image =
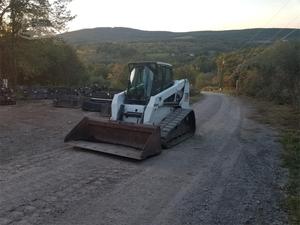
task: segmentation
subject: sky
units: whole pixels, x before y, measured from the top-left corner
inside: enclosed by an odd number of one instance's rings
[[[273,27],[276,28],[300,28],[300,0],[74,0],[70,3],[69,8],[76,17],[69,25],[69,31],[87,28],[102,27],[127,27],[145,30],[184,32],[189,31],[214,30],[224,30],[254,28],[262,27],[267,28]]]

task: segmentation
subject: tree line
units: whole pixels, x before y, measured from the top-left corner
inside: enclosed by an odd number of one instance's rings
[[[82,79],[80,75],[83,69],[83,67],[78,58],[76,52],[62,41],[55,38],[56,33],[64,30],[67,23],[74,18],[68,9],[68,5],[72,0],[56,0],[52,1],[46,0],[0,0],[0,78],[7,78],[13,86],[24,84],[50,84],[54,85],[75,83]]]
[[[54,35],[64,30],[66,26],[74,17],[68,9],[68,5],[72,0],[0,0],[0,78],[8,78],[11,84],[16,85],[74,86],[79,86],[95,84],[101,87],[116,89],[124,89],[127,85],[128,72],[127,63],[133,61],[151,60],[156,61],[165,61],[174,65],[174,79],[189,78],[193,90],[199,90],[206,86],[214,86],[218,88],[236,89],[240,94],[269,99],[282,103],[298,104],[300,95],[299,90],[300,52],[299,41],[288,41],[249,47],[236,51],[233,46],[227,47],[225,42],[211,42],[209,46],[196,40],[184,40],[141,42],[98,43],[99,44],[70,46]]]
[[[220,55],[216,58],[218,73],[215,78],[215,84],[222,88],[233,89],[242,94],[254,97],[263,98],[283,104],[284,103],[300,105],[300,41],[294,41],[292,42],[279,42],[267,47],[245,49],[235,52]]]

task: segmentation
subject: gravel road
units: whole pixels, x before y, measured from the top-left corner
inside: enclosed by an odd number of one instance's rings
[[[23,225],[142,225],[156,225],[247,224],[286,224],[286,217],[280,208],[282,177],[285,173],[280,167],[280,145],[277,140],[277,133],[272,128],[258,123],[250,119],[254,111],[251,105],[235,97],[206,93],[201,101],[193,105],[196,114],[197,124],[196,136],[177,146],[145,161],[140,162],[88,151],[70,149],[63,142],[64,135],[85,115],[96,116],[95,113],[85,113],[77,109],[53,108],[49,101],[21,102],[16,106],[0,107],[0,224]]]

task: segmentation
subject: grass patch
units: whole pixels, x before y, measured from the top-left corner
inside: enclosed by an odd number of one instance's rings
[[[292,108],[291,106],[283,105],[277,105],[273,103],[264,101],[255,101],[255,104],[258,111],[258,114],[253,117],[256,119],[264,123],[270,124],[270,125],[279,129],[281,135],[280,140],[284,149],[282,156],[282,163],[283,167],[287,168],[289,173],[288,182],[285,187],[286,197],[283,205],[286,210],[288,214],[289,220],[289,224],[296,225],[300,225],[300,112],[299,108]]]
[[[283,166],[289,169],[289,180],[286,186],[287,197],[285,201],[285,206],[288,210],[290,224],[300,225],[300,130],[290,130],[285,132],[283,137],[281,141],[283,145],[285,150],[283,154]]]

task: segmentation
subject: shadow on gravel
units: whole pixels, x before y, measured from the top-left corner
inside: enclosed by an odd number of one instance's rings
[[[87,154],[92,154],[96,156],[97,157],[102,157],[115,160],[126,162],[130,162],[132,163],[139,164],[143,162],[144,160],[138,160],[124,157],[110,154],[96,151],[83,149],[74,147],[75,148],[70,147],[70,150],[79,152]],[[157,156],[153,156],[147,159],[146,160],[148,160],[148,159],[156,157]]]
[[[202,140],[200,135],[194,135],[194,136],[171,148],[167,149],[162,149],[162,153],[157,155],[151,156],[143,160],[138,160],[110,154],[96,151],[90,150],[74,147],[70,147],[69,151],[70,150],[75,151],[87,154],[92,154],[96,156],[97,157],[103,157],[108,159],[117,160],[123,162],[128,162],[136,164],[141,164],[146,162],[150,164],[153,160],[157,160],[156,161],[164,155],[170,153],[174,151],[183,151],[187,145],[188,147],[189,145],[189,149],[195,150],[196,149],[201,149],[199,146]]]

